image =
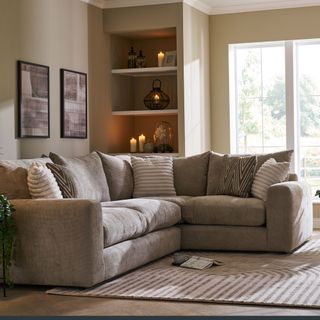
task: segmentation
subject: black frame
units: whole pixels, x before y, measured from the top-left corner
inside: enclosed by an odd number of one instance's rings
[[[25,61],[18,60],[17,63],[17,77],[18,107],[18,137],[21,138],[50,138],[50,71],[49,66],[33,63]],[[47,69],[47,81],[48,95],[47,100],[48,100],[47,104],[48,122],[47,135],[22,135],[22,66],[23,64],[28,65],[39,67]]]
[[[60,69],[60,86],[61,118],[61,138],[83,139],[87,139],[88,124],[87,117],[88,112],[87,107],[87,74],[85,73],[67,69]],[[73,73],[77,74],[82,75],[85,77],[85,135],[83,136],[70,136],[65,134],[65,97],[64,99],[65,92],[64,73],[66,72]]]

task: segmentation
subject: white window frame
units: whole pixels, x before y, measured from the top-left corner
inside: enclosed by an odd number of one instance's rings
[[[237,76],[237,70],[236,49],[248,48],[262,48],[283,45],[285,48],[285,75],[286,119],[286,149],[294,149],[294,158],[292,162],[291,169],[298,173],[300,175],[299,165],[300,153],[300,139],[299,124],[300,122],[298,100],[299,102],[298,92],[296,92],[298,77],[298,72],[296,69],[298,58],[297,44],[320,44],[320,39],[308,39],[304,40],[277,41],[271,42],[263,42],[240,44],[229,44],[229,115],[230,137],[230,149],[231,153],[239,153],[237,142],[238,142],[238,123],[237,118],[238,110],[237,108],[238,104],[237,97],[238,99]]]

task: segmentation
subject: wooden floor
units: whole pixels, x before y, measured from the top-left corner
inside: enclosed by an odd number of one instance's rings
[[[90,315],[100,316],[115,315],[134,316],[177,315],[214,315],[218,316],[225,315],[273,315],[315,315],[320,316],[320,310],[314,309],[261,307],[244,305],[227,305],[207,303],[193,303],[152,301],[132,300],[97,298],[71,297],[50,295],[45,293],[47,288],[43,287],[17,286],[15,288],[8,291],[8,297],[4,298],[0,295],[0,316],[59,316],[63,315],[67,316]]]

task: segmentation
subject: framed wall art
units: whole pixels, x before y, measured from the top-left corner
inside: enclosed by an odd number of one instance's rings
[[[47,66],[21,61],[17,61],[17,67],[18,73],[17,77],[18,81],[18,137],[23,138],[50,138],[50,128],[49,121],[50,117],[49,112],[49,67]]]
[[[61,101],[61,138],[78,138],[83,139],[87,138],[87,74],[60,68]]]
[[[177,52],[175,51],[167,51],[165,54],[164,61],[163,65],[167,67],[168,66],[176,66],[177,62]]]

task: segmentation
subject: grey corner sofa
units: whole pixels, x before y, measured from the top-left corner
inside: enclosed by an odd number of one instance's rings
[[[309,187],[304,183],[296,181],[288,181],[274,185],[269,188],[266,202],[253,198],[241,198],[225,195],[216,195],[212,192],[219,176],[222,157],[217,154],[210,152],[186,158],[178,158],[173,161],[176,197],[132,198],[133,186],[133,177],[129,157],[117,157],[94,152],[87,156],[80,158],[76,171],[84,164],[94,170],[100,170],[93,180],[87,183],[93,187],[102,176],[106,183],[104,196],[100,195],[97,199],[84,199],[38,200],[30,199],[26,182],[27,168],[34,160],[0,161],[0,193],[6,193],[16,208],[15,217],[17,228],[17,238],[14,254],[14,262],[11,270],[15,283],[22,284],[55,285],[89,287],[176,251],[194,249],[209,250],[256,251],[289,253],[309,239],[312,233],[312,205]],[[291,153],[282,152],[258,157],[258,166],[271,156],[278,161],[290,160]],[[52,158],[55,163],[72,168],[71,161],[53,154]],[[51,162],[48,157],[36,161]],[[296,180],[296,175],[290,175],[290,179]]]

